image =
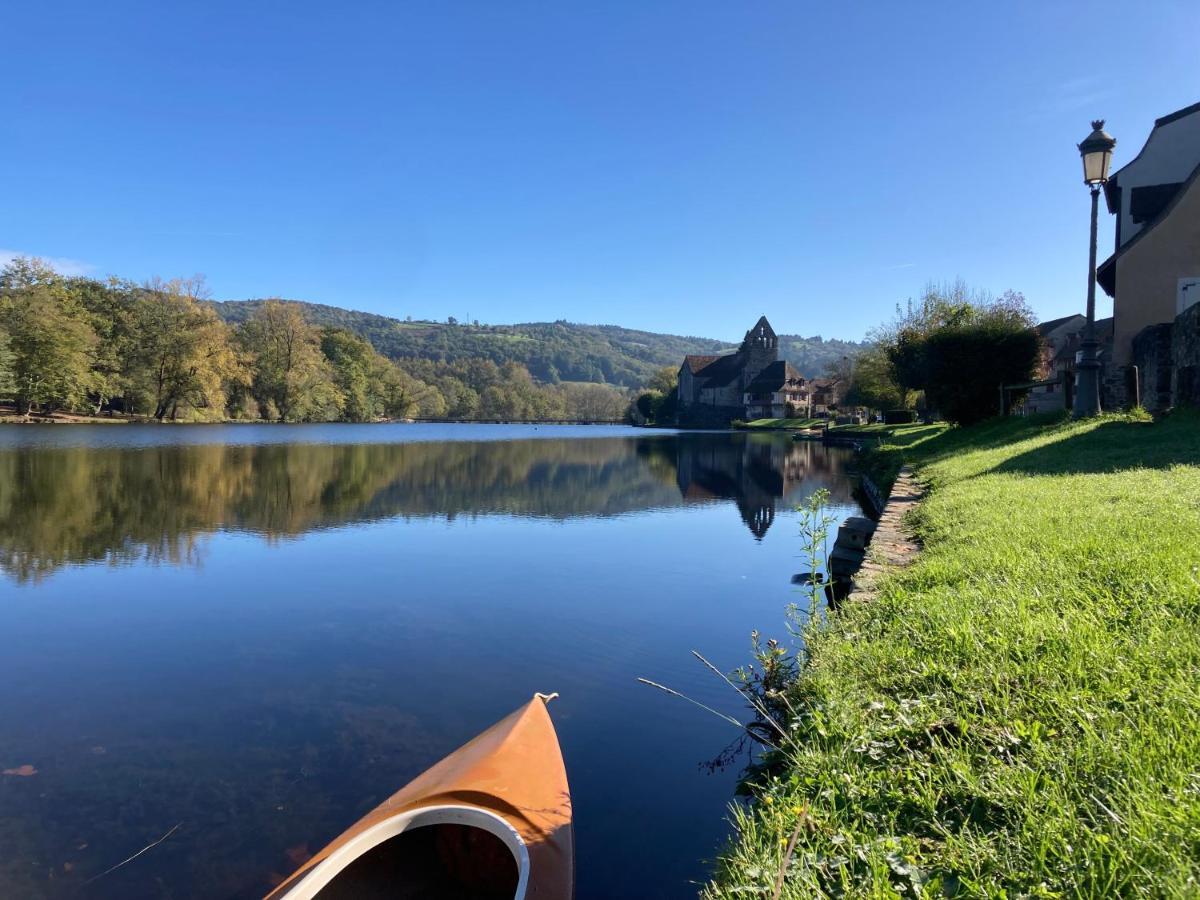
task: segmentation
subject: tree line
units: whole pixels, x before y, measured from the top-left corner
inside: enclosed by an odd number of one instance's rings
[[[849,385],[842,405],[882,410],[921,410],[929,417],[939,416],[957,424],[971,424],[999,413],[999,389],[1001,385],[1031,382],[1042,363],[1043,342],[1036,329],[1036,318],[1020,293],[1009,291],[998,297],[981,290],[973,290],[960,280],[950,284],[929,284],[920,299],[898,307],[893,319],[873,330],[864,349],[835,373]]]
[[[63,276],[36,259],[17,258],[0,270],[0,399],[12,401],[18,414],[62,412],[135,416],[161,420],[359,421],[413,417],[536,419],[619,419],[629,401],[625,391],[606,384],[540,383],[519,363],[466,358],[450,363],[419,359],[389,360],[366,339],[340,326],[318,327],[307,320],[301,305],[273,299],[257,305],[251,315],[231,326],[217,315],[202,277],[143,282]]]

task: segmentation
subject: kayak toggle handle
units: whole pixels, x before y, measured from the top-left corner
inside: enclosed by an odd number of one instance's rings
[[[559,693],[555,692],[547,694],[548,693],[535,692],[535,698],[542,700],[546,704],[559,697]]]

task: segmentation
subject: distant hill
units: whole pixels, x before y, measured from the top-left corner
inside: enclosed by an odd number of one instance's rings
[[[367,338],[380,353],[392,358],[422,358],[446,363],[468,358],[487,358],[499,364],[510,361],[522,362],[536,379],[547,382],[572,381],[603,382],[629,387],[642,386],[657,368],[679,365],[686,354],[712,354],[734,350],[737,345],[711,339],[646,332],[608,325],[584,325],[564,321],[507,325],[448,324],[425,321],[404,321],[387,316],[292,300],[304,308],[307,319],[315,325],[341,327]],[[783,356],[808,378],[823,374],[829,365],[861,349],[860,343],[789,335],[778,336]],[[264,300],[213,302],[221,318],[234,324],[247,319]]]

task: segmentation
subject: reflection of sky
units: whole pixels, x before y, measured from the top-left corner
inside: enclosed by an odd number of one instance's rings
[[[638,437],[666,437],[677,432],[661,429],[636,429],[624,426],[524,425],[499,425],[464,423],[326,424],[211,424],[115,424],[109,425],[31,425],[0,429],[0,447],[149,447],[175,445],[237,445],[285,443],[296,444],[341,444],[452,441],[489,441],[561,438]]]
[[[72,863],[80,878],[97,874],[183,820],[178,836],[88,889],[90,897],[139,896],[160,877],[178,896],[260,896],[268,873],[287,866],[284,849],[308,842],[314,849],[409,778],[539,690],[562,693],[552,708],[572,783],[577,829],[579,898],[691,896],[721,838],[735,772],[707,775],[697,768],[733,738],[732,729],[694,707],[635,683],[641,675],[741,717],[738,697],[689,655],[696,648],[726,671],[747,662],[750,630],[784,637],[786,604],[800,598],[789,577],[803,567],[795,514],[785,503],[760,543],[747,531],[735,503],[714,501],[599,518],[543,519],[500,516],[392,519],[340,526],[267,543],[260,535],[219,531],[205,540],[195,566],[73,566],[32,587],[0,582],[5,627],[0,633],[0,764],[38,766],[35,778],[6,782],[0,836],[11,863],[0,863],[0,896],[26,896],[31,862]],[[46,896],[75,896],[73,876],[39,883]]]

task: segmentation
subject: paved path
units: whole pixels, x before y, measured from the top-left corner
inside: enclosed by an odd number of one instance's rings
[[[899,473],[884,508],[861,567],[854,577],[854,588],[848,599],[853,600],[872,599],[877,593],[879,579],[891,570],[909,565],[920,551],[920,545],[905,528],[903,522],[905,515],[923,499],[925,491],[917,481],[910,467],[904,466]]]

